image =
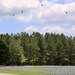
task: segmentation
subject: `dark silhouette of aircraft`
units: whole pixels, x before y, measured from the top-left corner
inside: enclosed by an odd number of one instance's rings
[[[43,4],[40,5],[43,6]]]
[[[20,12],[23,13],[23,11]]]
[[[14,17],[14,14],[13,15]]]
[[[67,11],[66,14],[68,13]]]

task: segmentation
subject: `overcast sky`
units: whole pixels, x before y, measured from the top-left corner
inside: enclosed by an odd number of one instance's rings
[[[47,32],[52,33],[50,32],[55,33],[64,33],[66,35],[70,35],[75,36],[75,0],[0,0],[0,33],[16,33],[25,32],[29,33],[36,32],[40,32],[41,34],[45,34]],[[43,6],[40,5],[44,4],[43,5]],[[23,10],[23,14],[22,12]],[[14,17],[13,15],[14,13]]]

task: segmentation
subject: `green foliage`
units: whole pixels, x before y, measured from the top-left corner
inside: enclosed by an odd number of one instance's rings
[[[9,47],[10,51],[9,49],[10,57],[10,61],[9,59],[10,64],[14,64],[12,65],[16,64],[14,65],[19,65],[25,62],[26,58],[25,60],[23,48],[21,45],[21,41],[19,40],[14,40],[16,39],[12,37],[11,39],[10,37],[10,43]]]
[[[8,63],[9,55],[9,49],[5,43],[5,42],[0,39],[0,66],[2,64],[3,65]]]
[[[75,57],[75,37],[69,36],[70,37],[63,35],[65,34],[56,34],[50,33],[52,34],[47,33],[44,35],[42,35],[38,32],[35,33],[34,31],[31,35],[26,34],[28,33],[23,32],[21,33],[13,34],[9,35],[8,33],[6,34],[1,34],[0,37],[0,64],[6,64],[8,63],[10,65],[75,65],[75,59],[74,61]],[[8,58],[9,56],[9,60]]]

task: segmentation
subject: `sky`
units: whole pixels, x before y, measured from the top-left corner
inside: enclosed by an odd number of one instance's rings
[[[38,32],[42,34],[45,34],[46,32],[51,33],[60,33],[58,34],[64,33],[66,35],[71,36],[75,36],[75,0],[0,0],[0,34],[4,34],[7,33],[11,34],[11,33],[15,34],[17,33],[26,32],[30,34],[33,32]],[[14,13],[14,17],[13,15]],[[44,6],[41,6],[42,5]]]

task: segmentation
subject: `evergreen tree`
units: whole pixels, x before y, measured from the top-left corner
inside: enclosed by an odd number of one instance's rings
[[[0,65],[3,65],[8,63],[9,57],[9,49],[5,42],[0,39]]]
[[[24,63],[26,59],[24,56],[23,46],[22,48],[21,43],[21,41],[20,40],[16,40],[12,37],[10,40],[10,45],[9,46],[10,52],[9,50],[10,54],[10,61],[9,59],[10,64],[14,64],[12,65],[16,64],[14,65],[19,65]]]

